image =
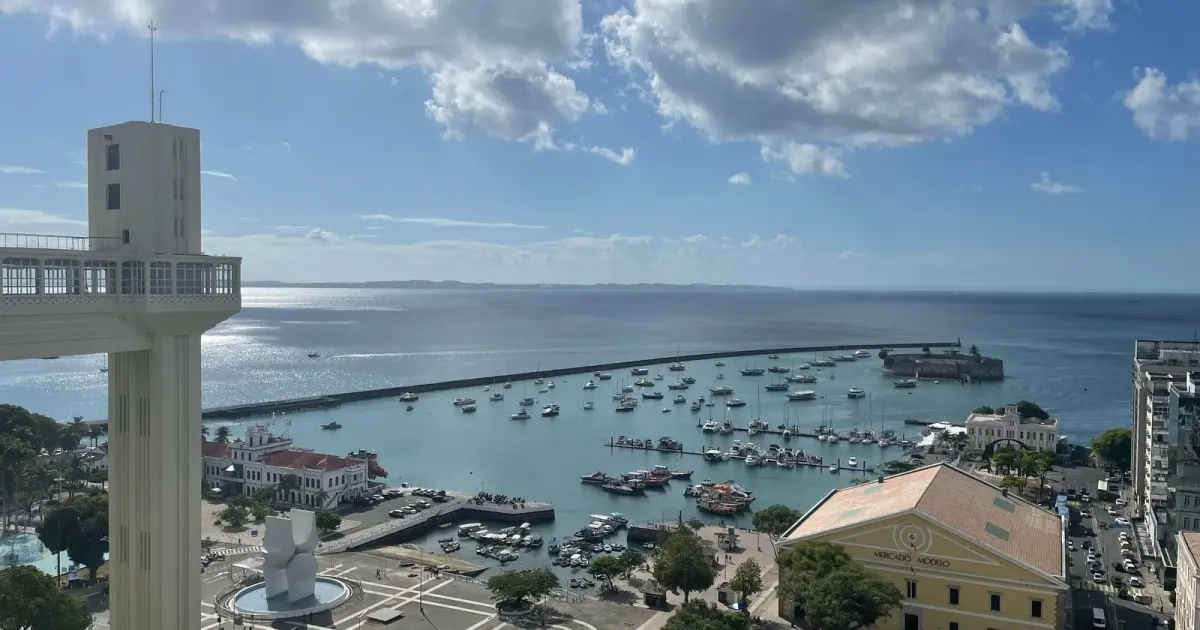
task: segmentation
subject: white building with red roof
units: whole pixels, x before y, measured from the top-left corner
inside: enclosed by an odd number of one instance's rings
[[[280,496],[279,500],[299,506],[328,509],[368,494],[368,461],[320,453],[296,447],[290,437],[273,436],[266,425],[252,425],[246,429],[246,437],[229,443],[203,442],[203,468],[205,481],[210,487],[220,489],[226,496],[251,495],[263,487],[278,486],[286,476],[293,475],[299,479],[299,487]]]

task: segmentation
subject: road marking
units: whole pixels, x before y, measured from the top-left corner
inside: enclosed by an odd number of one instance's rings
[[[410,603],[419,599],[419,595],[405,599],[403,597],[403,593],[398,593],[390,596],[386,596],[381,601],[366,607],[355,613],[347,616],[342,619],[337,621],[334,625],[339,627],[344,623],[356,618],[362,619],[360,621],[346,628],[346,630],[355,630],[363,625],[367,623],[366,616],[370,611],[392,603],[393,601],[402,600],[395,604],[394,608],[398,609]],[[430,592],[445,586],[454,581],[451,579],[447,579],[425,590],[424,592]],[[423,587],[426,582],[422,581],[414,589]],[[438,578],[434,578],[427,581],[434,581]],[[371,594],[381,594],[383,593],[375,592]],[[408,594],[413,592],[409,589]],[[364,592],[370,592],[365,589]]]
[[[490,610],[484,611],[466,608],[449,604],[428,600],[426,599],[422,602],[423,598],[419,595],[408,598],[404,603],[398,605],[397,607],[405,605],[409,603],[416,602],[426,605],[456,610],[469,613],[490,616],[495,614],[494,609],[490,603],[476,602],[472,602],[473,605],[488,607]],[[363,589],[363,592],[379,596],[390,597],[394,596],[378,591]]]
[[[447,600],[461,603],[482,605],[491,607],[490,603],[466,599],[440,594],[431,594],[426,591],[425,595]],[[382,583],[371,583],[370,586],[375,587],[379,587],[387,589],[393,589],[400,592],[414,592],[415,587],[406,588]]]

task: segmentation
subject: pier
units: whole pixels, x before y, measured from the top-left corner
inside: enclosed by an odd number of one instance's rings
[[[477,503],[467,498],[465,493],[454,493],[454,502],[439,504],[434,507],[403,518],[395,519],[319,544],[316,554],[338,553],[362,548],[373,545],[396,545],[421,535],[443,524],[461,521],[500,522],[516,524],[550,521],[555,520],[555,510],[553,504],[537,502],[527,502],[518,506],[510,504]]]
[[[203,420],[231,420],[250,417],[337,407],[346,403],[393,397],[397,397],[406,392],[421,393],[482,386],[508,381],[512,382],[616,370],[660,364],[778,354],[831,353],[859,350],[942,348],[960,348],[960,342],[917,342],[874,344],[848,344],[716,351],[560,368],[415,384],[409,384],[386,388],[339,393],[304,398],[226,406],[202,410]],[[89,424],[107,426],[108,420],[90,420]]]
[[[615,438],[611,439],[603,445],[610,448],[620,448],[630,450],[658,452],[665,454],[678,454],[704,457],[704,452],[688,450],[682,447],[682,443],[678,448],[660,448],[656,446],[640,446],[616,443]],[[873,473],[875,469],[864,462],[860,467],[842,466],[840,458],[837,464],[839,470],[856,472]],[[804,462],[794,462],[795,467],[802,467],[828,469],[831,464]],[[743,456],[733,455],[730,460],[745,460]],[[759,433],[769,433],[767,430]],[[777,430],[774,434],[781,434]]]

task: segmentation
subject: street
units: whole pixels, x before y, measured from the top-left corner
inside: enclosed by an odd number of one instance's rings
[[[1131,575],[1115,568],[1114,564],[1121,561],[1120,532],[1126,532],[1136,540],[1133,530],[1128,526],[1114,525],[1114,521],[1124,510],[1112,502],[1072,500],[1068,503],[1071,515],[1069,538],[1076,550],[1069,553],[1069,570],[1073,593],[1074,628],[1091,628],[1093,607],[1105,609],[1109,628],[1116,630],[1148,630],[1159,626],[1159,618],[1167,616],[1171,610],[1170,604],[1152,572],[1141,564],[1140,554],[1135,561],[1139,564],[1138,576],[1145,584],[1144,588],[1128,588],[1130,596],[1147,595],[1153,600],[1145,605],[1116,597],[1121,587],[1113,584],[1114,576],[1126,586]],[[1062,469],[1063,483],[1061,490],[1072,488],[1078,492],[1086,488],[1095,497],[1097,482],[1105,477],[1103,471],[1095,468],[1079,467]],[[1087,555],[1095,551],[1102,568],[1104,583],[1096,583],[1088,566]],[[1134,540],[1134,552],[1138,553],[1140,543]],[[1110,508],[1117,510],[1118,516],[1107,513]],[[1084,548],[1085,543],[1091,547],[1092,551]],[[1090,513],[1087,518],[1080,511]]]

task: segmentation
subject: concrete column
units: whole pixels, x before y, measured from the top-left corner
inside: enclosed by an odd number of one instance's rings
[[[112,572],[110,583],[111,626],[116,630],[200,630],[200,552],[201,450],[200,358],[201,336],[154,336],[150,350],[109,354],[110,565]]]

